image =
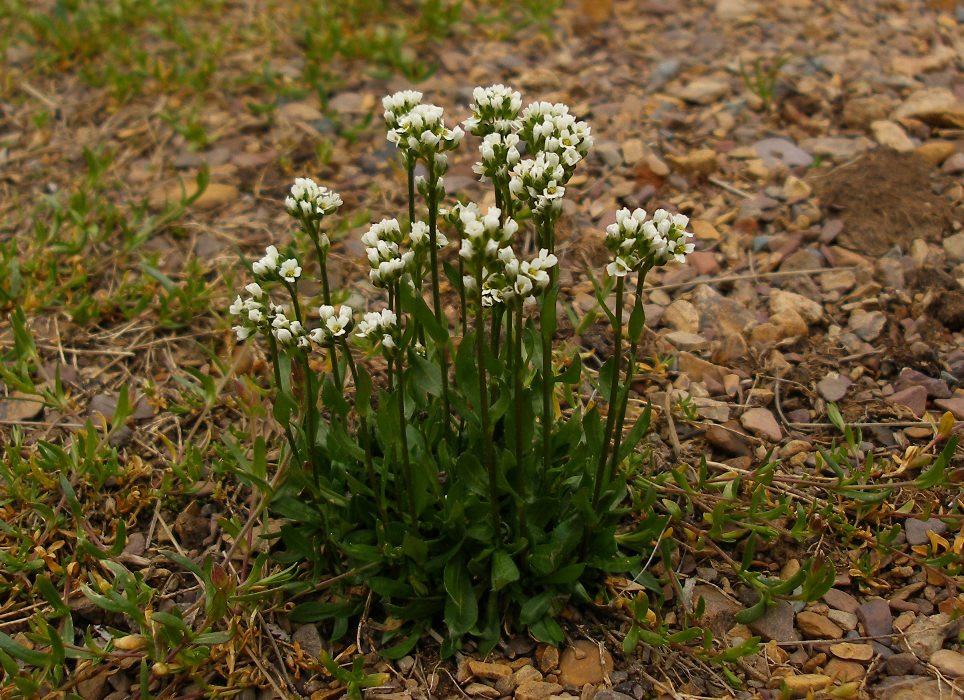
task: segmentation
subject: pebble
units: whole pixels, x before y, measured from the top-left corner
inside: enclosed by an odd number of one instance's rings
[[[823,595],[822,600],[828,605],[833,608],[853,614],[856,614],[860,606],[859,602],[851,594],[836,588],[831,588]]]
[[[554,695],[563,691],[563,687],[557,683],[542,681],[529,681],[520,685],[516,688],[515,695],[516,700],[548,700],[550,696]]]
[[[683,331],[673,331],[664,336],[666,340],[675,347],[682,350],[691,352],[705,349],[708,345],[707,339],[700,335]]]
[[[905,650],[911,652],[920,660],[925,660],[942,647],[946,638],[953,631],[952,617],[944,612],[936,615],[916,617],[903,631],[900,640],[901,647]]]
[[[725,81],[707,77],[701,77],[690,82],[677,92],[677,96],[688,102],[703,105],[707,105],[715,102],[730,92],[730,87],[729,83]]]
[[[797,614],[796,621],[798,627],[809,639],[837,639],[843,637],[843,630],[823,615],[810,611],[805,611]]]
[[[832,678],[823,674],[810,673],[791,676],[775,677],[770,680],[770,688],[779,688],[784,685],[791,695],[791,696],[801,698],[806,697],[826,688],[833,682]]]
[[[557,647],[545,644],[540,644],[536,650],[536,659],[539,669],[543,673],[548,673],[557,669],[559,662],[559,651]]]
[[[885,663],[885,667],[889,675],[894,676],[903,676],[913,673],[919,665],[919,661],[913,653],[907,652],[903,652],[894,655],[887,659]]]
[[[759,407],[755,407],[747,410],[741,415],[740,420],[743,427],[752,433],[769,439],[774,442],[780,441],[783,437],[782,429],[771,411],[765,408]]]
[[[224,206],[238,199],[239,191],[234,185],[213,182],[208,184],[199,197],[190,204],[191,207],[201,210],[213,210]],[[185,180],[182,191],[181,183],[175,183],[157,187],[149,194],[148,199],[150,206],[155,209],[160,209],[166,206],[179,203],[183,197],[189,198],[195,195],[198,189],[195,180]]]
[[[757,152],[767,168],[771,168],[781,163],[789,168],[808,167],[814,160],[813,156],[789,140],[780,138],[766,138],[755,143],[750,147]]]
[[[489,680],[495,680],[512,675],[513,671],[509,665],[497,663],[489,663],[476,660],[468,660],[468,668],[472,676]]]
[[[842,610],[830,609],[826,616],[843,629],[847,631],[855,630],[857,628],[858,620],[855,614],[847,612]]]
[[[904,130],[897,123],[887,120],[879,120],[871,123],[870,127],[876,141],[881,145],[903,153],[909,152],[915,150],[915,144],[908,136]]]
[[[847,390],[853,383],[848,377],[832,372],[818,382],[817,387],[819,394],[826,400],[832,402],[836,402],[842,399],[846,394]]]
[[[692,303],[684,299],[677,299],[667,306],[661,318],[662,322],[676,330],[691,333],[698,333],[700,328],[700,313]]]
[[[922,520],[910,518],[904,521],[904,529],[907,541],[910,545],[922,545],[928,543],[928,531],[933,532],[938,535],[942,535],[947,532],[948,527],[942,520],[935,518],[930,518],[926,520]]]
[[[825,673],[836,681],[843,683],[847,683],[859,680],[865,675],[866,671],[864,667],[860,664],[855,662],[834,658],[827,663],[824,669]]]
[[[815,156],[828,157],[838,161],[844,161],[853,159],[865,152],[872,146],[872,142],[866,138],[861,136],[852,138],[842,137],[816,137],[803,140],[800,145],[805,150]]]
[[[949,678],[959,678],[964,677],[964,655],[960,652],[948,649],[940,649],[932,654],[929,659],[929,663],[935,667],[944,675]]]
[[[603,647],[589,640],[577,640],[570,646],[565,648],[561,656],[559,664],[559,682],[566,686],[581,687],[587,683],[594,684],[602,683],[607,675],[613,668],[613,660],[611,654]]]
[[[900,390],[912,386],[920,385],[926,389],[929,398],[948,398],[952,395],[950,390],[946,381],[928,376],[915,369],[904,367],[894,384],[896,390]]]
[[[912,386],[895,393],[886,398],[888,402],[909,408],[915,416],[919,418],[923,416],[926,410],[927,392],[925,388],[921,386]]]
[[[788,601],[780,599],[776,601],[774,606],[768,609],[766,613],[759,619],[749,624],[750,630],[767,641],[772,640],[779,642],[800,641],[800,636],[794,625],[794,611],[792,606]]]
[[[871,342],[879,337],[885,326],[887,321],[886,315],[881,311],[868,311],[858,308],[851,315],[849,320],[848,327],[859,337],[863,340]]]
[[[956,152],[956,146],[953,142],[947,141],[932,141],[923,144],[915,149],[915,153],[929,164],[934,167],[940,166],[942,163]]]
[[[930,124],[945,125],[949,122],[952,127],[955,116],[964,116],[964,102],[960,101],[951,90],[941,87],[929,87],[914,92],[896,109],[891,118],[898,120],[911,118],[920,120]]]
[[[964,233],[959,233],[945,237],[941,243],[947,257],[954,262],[964,262]]]
[[[964,420],[964,397],[953,397],[955,398],[941,399],[937,399],[934,404],[944,410],[950,411],[957,420]]]
[[[821,304],[800,294],[783,290],[776,289],[771,292],[769,303],[771,315],[779,315],[784,309],[790,309],[796,312],[808,323],[819,323],[823,318],[824,312]]]
[[[830,645],[830,653],[841,659],[856,661],[870,661],[874,656],[874,648],[869,644],[842,642]]]
[[[856,614],[864,629],[866,636],[887,638],[893,633],[893,617],[887,601],[882,599],[871,599],[858,607]]]

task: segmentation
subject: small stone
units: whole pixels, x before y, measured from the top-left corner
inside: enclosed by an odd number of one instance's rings
[[[703,336],[683,331],[674,331],[666,334],[665,339],[676,348],[686,351],[698,351],[706,348],[708,344],[707,340]]]
[[[622,144],[622,159],[624,164],[629,165],[634,165],[643,159],[645,152],[645,148],[641,139],[629,139]]]
[[[937,167],[956,152],[956,146],[953,142],[945,141],[932,141],[923,144],[915,149],[915,153],[922,159],[932,166]]]
[[[491,686],[477,682],[472,682],[464,688],[464,692],[471,697],[483,697],[495,699],[500,697],[501,694],[499,690]]]
[[[927,660],[938,650],[942,648],[945,640],[952,631],[952,617],[944,612],[936,615],[918,617],[904,629],[899,641],[902,648],[912,653],[920,660]]]
[[[950,411],[955,418],[959,420],[964,420],[964,397],[952,397],[954,398],[942,399],[938,399],[933,403],[945,411]]]
[[[603,647],[589,640],[576,640],[572,645],[564,649],[559,662],[559,681],[565,686],[581,687],[587,683],[596,684],[604,682],[606,675],[613,670],[613,659],[609,652]]]
[[[964,153],[955,153],[945,160],[941,167],[941,172],[951,175],[957,175],[964,172]]]
[[[858,618],[864,628],[866,636],[873,637],[888,638],[893,632],[893,617],[887,601],[880,599],[872,599],[859,606],[856,612]]]
[[[860,664],[852,661],[848,661],[835,658],[826,663],[824,672],[836,681],[843,683],[847,683],[859,680],[865,675],[866,669]]]
[[[536,658],[539,669],[542,673],[548,673],[557,669],[559,662],[559,652],[557,647],[545,644],[540,644],[536,650]]]
[[[840,610],[830,609],[826,616],[845,631],[855,630],[858,624],[858,620],[855,614]]]
[[[873,122],[885,119],[892,109],[894,103],[892,99],[885,95],[872,95],[863,97],[859,97],[848,100],[844,105],[842,117],[844,125],[862,129],[868,128]]]
[[[932,125],[945,126],[964,128],[964,101],[958,99],[952,91],[946,88],[938,87],[929,87],[917,91],[911,94],[893,113],[892,118],[898,120],[909,118],[917,119]]]
[[[926,410],[927,392],[925,388],[921,386],[912,386],[895,393],[887,397],[887,401],[893,404],[901,405],[910,409],[915,416],[919,418],[923,416]]]
[[[940,649],[932,654],[929,659],[929,663],[939,670],[943,675],[949,678],[957,678],[964,677],[964,654],[950,649]]]
[[[913,673],[920,662],[915,655],[909,652],[903,652],[894,655],[888,658],[884,664],[889,675],[894,676],[903,676]]]
[[[475,677],[491,680],[495,680],[512,675],[513,671],[508,664],[490,663],[474,660],[468,660],[468,668],[471,674]]]
[[[704,419],[718,423],[725,423],[729,418],[730,407],[728,403],[704,397],[690,397],[698,415]]]
[[[0,418],[12,423],[32,420],[40,416],[44,409],[44,401],[37,395],[13,390],[7,399],[0,400]]]
[[[818,391],[825,400],[832,402],[840,401],[846,394],[847,389],[852,385],[852,381],[847,377],[831,372],[816,384]]]
[[[911,386],[921,385],[926,389],[929,398],[948,398],[952,395],[946,381],[928,376],[917,370],[905,367],[901,371],[900,375],[894,384],[895,390],[901,390]]]
[[[700,622],[721,636],[734,625],[734,615],[742,609],[741,605],[715,587],[703,584],[697,584],[693,591],[693,608],[702,597],[704,604],[704,611]]]
[[[750,630],[767,641],[772,640],[780,642],[800,641],[800,636],[794,625],[794,611],[792,606],[788,601],[780,599],[776,601],[774,606],[768,609],[762,617],[748,625]]]
[[[736,456],[747,456],[751,454],[751,450],[746,440],[742,438],[740,431],[735,431],[733,426],[738,426],[735,421],[729,421],[731,425],[723,427],[714,425],[707,428],[705,435],[706,439],[712,446],[725,453]]]
[[[802,148],[815,156],[827,157],[839,161],[845,161],[853,159],[865,152],[872,146],[872,142],[863,136],[854,138],[840,137],[817,137],[805,139],[801,143]]]
[[[922,545],[928,542],[928,532],[932,532],[938,535],[942,535],[947,532],[948,527],[942,520],[935,518],[930,518],[926,520],[922,520],[910,518],[904,521],[904,528],[907,541],[910,545]]]
[[[515,688],[523,683],[531,681],[542,681],[544,676],[540,671],[530,664],[526,664],[514,672],[512,676],[512,680]]]
[[[528,681],[516,687],[515,696],[516,700],[548,700],[550,696],[559,693],[563,691],[563,687],[557,683],[542,681]]]
[[[783,290],[776,289],[771,292],[769,303],[771,315],[779,315],[784,309],[790,309],[796,312],[808,323],[812,324],[820,322],[823,318],[823,307],[817,302],[802,295]]]
[[[879,120],[871,123],[871,130],[876,141],[883,146],[887,147],[899,152],[906,153],[914,150],[915,146],[912,140],[908,137],[906,133],[897,123],[887,120]]]
[[[210,210],[222,207],[238,199],[239,191],[235,186],[222,183],[208,183],[201,195],[189,205],[200,210]],[[198,191],[197,183],[192,180],[183,182],[183,190],[180,182],[156,188],[148,196],[149,205],[155,209],[160,209],[168,205],[179,203],[183,197],[187,199],[193,197]]]
[[[823,595],[822,600],[828,605],[833,608],[847,612],[852,614],[856,614],[860,604],[851,594],[836,588],[831,588]]]
[[[819,280],[822,290],[826,293],[844,293],[853,288],[856,284],[856,277],[853,271],[847,270],[832,270],[820,275]]]
[[[753,407],[744,412],[740,418],[741,423],[745,429],[757,435],[767,438],[776,443],[782,439],[783,434],[779,424],[771,411],[765,408],[759,407]]]
[[[869,644],[843,642],[830,645],[830,652],[838,658],[846,660],[859,661],[870,661],[874,656],[874,648]]]
[[[759,10],[758,4],[753,0],[717,0],[715,11],[718,18],[726,22],[746,22],[751,21]]]
[[[319,659],[324,648],[317,626],[313,624],[306,624],[297,628],[292,635],[292,642],[297,642],[307,657],[316,661]]]
[[[702,77],[694,80],[683,87],[677,94],[683,100],[697,104],[704,105],[712,104],[730,92],[729,82],[706,77]]]
[[[415,658],[407,654],[396,661],[396,666],[403,675],[407,675],[414,667],[415,663]]]
[[[799,629],[810,639],[835,639],[842,638],[844,632],[840,628],[826,617],[817,613],[809,611],[804,611],[797,614],[796,622]]]
[[[881,333],[886,325],[887,317],[882,311],[868,311],[859,308],[854,310],[849,320],[848,327],[859,337],[863,340],[870,342],[876,339]]]
[[[812,193],[812,189],[810,185],[803,180],[790,174],[786,179],[782,188],[783,196],[791,203],[807,199]]]
[[[717,229],[708,221],[697,219],[693,219],[690,224],[696,239],[715,241],[720,240],[721,235]]]
[[[754,143],[752,147],[759,155],[766,167],[771,168],[781,163],[790,168],[807,167],[813,163],[813,157],[790,140],[779,138],[766,138]]]
[[[784,685],[790,693],[792,697],[802,698],[815,693],[829,686],[833,681],[831,677],[823,674],[803,674],[791,676],[775,677],[770,680],[770,688],[779,688]]]
[[[689,254],[687,258],[687,263],[695,269],[698,275],[715,275],[721,270],[715,253],[711,251],[696,251]]]
[[[688,154],[677,156],[668,156],[668,158],[683,174],[698,176],[707,176],[712,174],[716,171],[718,166],[716,153],[713,149],[705,148],[691,150]]]
[[[699,332],[700,324],[700,316],[699,312],[691,302],[683,299],[677,299],[670,304],[665,310],[661,318],[662,322],[676,330],[694,334]]]
[[[964,262],[964,233],[959,233],[945,237],[942,242],[942,246],[948,258],[955,262]]]

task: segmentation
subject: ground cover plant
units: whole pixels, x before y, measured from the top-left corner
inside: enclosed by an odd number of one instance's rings
[[[5,4],[0,13],[0,697],[194,697],[563,697],[948,697],[960,689],[962,507],[960,493],[962,202],[955,16],[939,3],[913,3],[913,24],[887,3],[718,3],[712,6],[621,3],[141,3],[73,1]],[[528,100],[546,100],[553,123],[496,124],[495,102],[521,113]],[[567,156],[555,120],[592,124],[592,147]],[[653,243],[683,226],[686,263],[655,264]],[[414,110],[438,128],[416,131],[407,117],[415,86],[445,108]],[[517,85],[526,99],[513,108],[513,90],[472,92],[471,85]],[[386,123],[379,97],[400,92]]]

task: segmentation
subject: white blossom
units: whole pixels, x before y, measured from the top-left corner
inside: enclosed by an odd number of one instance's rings
[[[297,260],[298,259],[290,258],[281,263],[278,271],[280,276],[286,281],[293,284],[301,275],[302,269]]]
[[[518,131],[521,126],[519,115],[522,102],[520,93],[502,84],[497,84],[487,87],[476,87],[473,91],[473,102],[469,107],[473,115],[463,122],[466,131],[474,135],[484,137],[494,133],[504,136]]]
[[[291,216],[311,226],[314,231],[321,219],[337,210],[343,203],[339,194],[325,187],[319,185],[309,178],[296,178],[289,195],[285,199],[285,208]],[[322,234],[326,248],[329,243],[327,237]]]
[[[266,254],[252,265],[252,270],[256,276],[267,276],[273,273],[277,270],[280,256],[277,248],[273,245],[269,245],[266,249]]]

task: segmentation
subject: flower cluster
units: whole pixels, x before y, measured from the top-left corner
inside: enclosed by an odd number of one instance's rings
[[[519,150],[520,138],[515,132],[505,135],[493,132],[485,136],[480,146],[481,161],[473,164],[473,171],[480,176],[483,183],[491,179],[496,179],[504,181],[508,174],[509,169],[520,162],[521,155]]]
[[[496,271],[491,273],[487,270],[483,285],[482,302],[484,307],[522,297],[525,303],[534,303],[536,296],[548,287],[550,280],[549,269],[555,266],[558,262],[557,258],[546,249],[541,249],[537,257],[530,261],[519,261],[511,247],[507,246],[498,250],[498,261],[495,265]]]
[[[566,174],[559,181],[564,184],[571,176],[575,165],[585,158],[593,143],[591,128],[583,121],[578,121],[569,112],[568,106],[560,103],[536,102],[528,106],[523,112],[521,117],[522,123],[521,136],[528,143],[530,151],[557,154]]]
[[[528,203],[534,212],[539,214],[557,212],[561,209],[561,199],[566,191],[562,184],[569,177],[557,153],[538,152],[535,158],[519,161],[512,169],[508,189],[521,200]]]
[[[694,245],[686,240],[694,235],[684,229],[690,220],[682,214],[673,215],[662,209],[657,210],[649,221],[645,210],[637,209],[631,212],[624,208],[616,212],[616,222],[607,227],[606,245],[615,257],[606,269],[611,276],[623,276],[638,269],[642,266],[652,267],[664,265],[670,261],[685,262],[685,257],[694,250]]]
[[[464,205],[456,205],[449,214],[449,217],[461,234],[461,248],[459,253],[470,269],[476,269],[480,266],[491,266],[498,258],[499,250],[508,245],[518,229],[517,221],[507,217],[503,225],[500,220],[503,212],[499,209],[491,206],[483,216],[475,202]],[[474,281],[466,284],[473,289]]]
[[[399,118],[410,111],[421,102],[423,95],[420,91],[410,90],[403,90],[383,98],[382,103],[384,111],[383,116],[388,129],[393,129],[397,126]]]
[[[373,342],[381,342],[382,348],[387,352],[393,351],[398,345],[400,331],[396,314],[391,309],[384,309],[380,312],[369,312],[364,315],[363,320],[359,323],[357,336]]]
[[[521,94],[502,84],[496,84],[485,88],[477,86],[473,92],[472,116],[463,122],[466,131],[476,136],[485,137],[491,134],[507,135],[516,133],[521,127],[519,116],[521,105]]]
[[[435,163],[438,155],[457,148],[464,134],[463,130],[457,126],[453,129],[448,129],[444,124],[442,107],[418,103],[405,112],[393,113],[393,123],[389,123],[387,135],[388,141],[396,145],[405,155],[407,165],[413,166],[415,161],[420,158]]]
[[[281,279],[289,283],[295,283],[302,273],[302,268],[296,258],[281,259],[280,253],[274,245],[269,245],[266,249],[266,254],[259,260],[253,263],[252,270],[257,277],[268,280]]]
[[[277,340],[283,346],[296,346],[301,348],[305,348],[309,346],[309,341],[307,331],[298,320],[291,320],[287,318],[284,308],[279,306],[273,306],[271,310],[272,312],[271,325],[271,332]]]
[[[300,221],[318,220],[338,209],[343,203],[340,195],[325,187],[319,185],[309,178],[296,178],[289,195],[285,200],[285,206],[288,213]]]
[[[430,237],[429,226],[424,222],[414,222],[409,233],[409,240],[413,250],[416,254],[416,258],[419,259],[423,253],[427,252],[430,244]],[[436,245],[437,249],[442,249],[448,245],[447,237],[443,233],[436,231]]]
[[[393,218],[383,220],[371,226],[361,239],[362,243],[366,246],[366,254],[371,267],[370,274],[370,280],[376,287],[388,287],[393,283],[399,280],[405,271],[411,267],[414,262],[414,254],[411,250],[402,254],[400,247],[403,237],[398,220]]]
[[[337,313],[332,305],[322,305],[319,309],[319,313],[322,323],[321,327],[313,329],[309,335],[312,341],[324,346],[330,346],[339,340],[346,337],[353,327],[353,309],[346,305],[342,305]]]
[[[250,296],[245,300],[239,295],[229,308],[230,315],[239,317],[239,324],[233,327],[239,341],[247,339],[254,331],[265,326],[267,321],[267,306],[268,302],[266,294],[258,283],[250,283],[244,288]]]

